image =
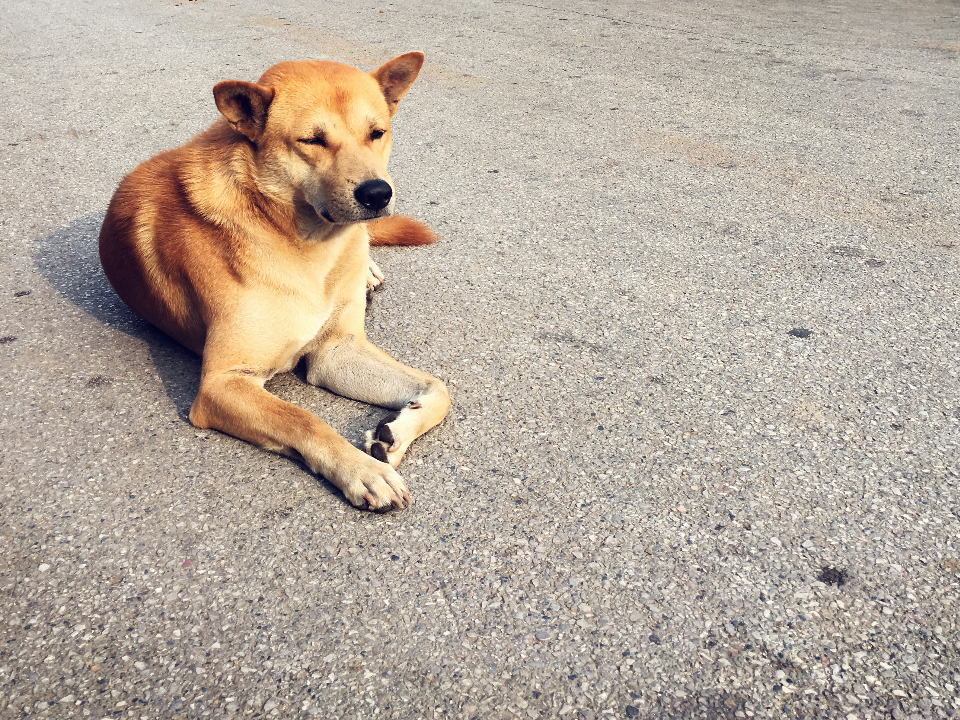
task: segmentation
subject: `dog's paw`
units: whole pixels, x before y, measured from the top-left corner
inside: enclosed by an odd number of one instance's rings
[[[367,431],[365,447],[368,453],[375,458],[396,468],[402,459],[410,443],[401,441],[402,427],[401,413],[392,413],[382,420],[374,431]],[[420,404],[410,404],[410,409],[419,409]]]
[[[368,262],[366,285],[367,283],[368,292],[378,289],[382,285],[385,278],[382,272],[375,262],[371,258]]]
[[[381,462],[394,466],[390,459],[389,444],[376,439],[372,431],[367,431],[365,447],[367,452],[373,457]]]
[[[393,509],[402,509],[413,504],[409,490],[402,478],[390,465],[379,460],[374,456],[367,458],[360,466],[353,469],[349,474],[349,479],[340,486],[346,498],[355,506],[359,508],[377,511]]]

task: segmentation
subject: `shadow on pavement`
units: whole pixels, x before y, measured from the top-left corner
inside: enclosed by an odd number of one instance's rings
[[[70,302],[108,326],[121,331],[145,343],[168,396],[175,402],[178,413],[185,421],[199,386],[200,358],[134,314],[116,295],[102,270],[98,254],[98,236],[104,213],[95,213],[79,219],[54,233],[37,241],[35,247],[36,264],[41,273],[53,287]]]

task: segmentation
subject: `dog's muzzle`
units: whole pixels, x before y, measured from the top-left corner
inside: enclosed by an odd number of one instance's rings
[[[393,192],[392,188],[388,182],[378,179],[366,181],[357,186],[354,191],[354,197],[359,204],[364,208],[372,212],[379,212],[388,206],[392,198]]]

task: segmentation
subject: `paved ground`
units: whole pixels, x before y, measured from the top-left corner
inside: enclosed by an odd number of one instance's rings
[[[567,0],[437,3],[8,0],[0,10],[0,244],[0,716],[67,718],[273,717],[368,718],[939,718],[960,715],[960,314],[960,10],[955,3],[688,3]],[[408,49],[423,49],[430,63],[397,116],[393,167],[404,211],[428,221],[444,238],[432,248],[377,251],[388,280],[369,316],[369,335],[398,357],[447,379],[455,402],[448,421],[418,442],[402,469],[418,504],[387,516],[360,513],[303,467],[214,432],[197,432],[184,418],[197,386],[198,360],[127,312],[101,276],[94,245],[113,187],[137,162],[189,138],[216,118],[210,87],[223,78],[253,79],[281,58],[330,57],[369,68]],[[331,396],[287,375],[271,383],[276,393],[313,410],[357,442],[384,412]]]

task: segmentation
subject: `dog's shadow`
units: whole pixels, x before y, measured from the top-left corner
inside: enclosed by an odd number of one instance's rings
[[[52,234],[37,241],[35,247],[36,264],[39,271],[54,289],[70,302],[108,327],[118,330],[144,343],[148,347],[150,356],[167,394],[175,404],[179,416],[186,421],[193,400],[199,388],[200,358],[137,316],[125,306],[113,290],[101,267],[98,252],[98,235],[105,214],[95,213],[79,219]]]
[[[71,303],[107,326],[120,331],[144,343],[169,398],[174,402],[178,415],[187,423],[190,408],[199,388],[201,361],[199,357],[133,313],[117,296],[103,272],[98,255],[98,235],[105,214],[94,212],[35,242],[36,267],[52,287]],[[300,382],[287,374],[281,375],[270,382],[270,389],[298,404],[318,404],[337,414],[346,438],[356,446],[363,447],[363,428],[374,427],[385,410],[346,400],[350,408],[334,407],[345,400],[324,391],[305,385],[303,370],[300,366],[295,373]]]

